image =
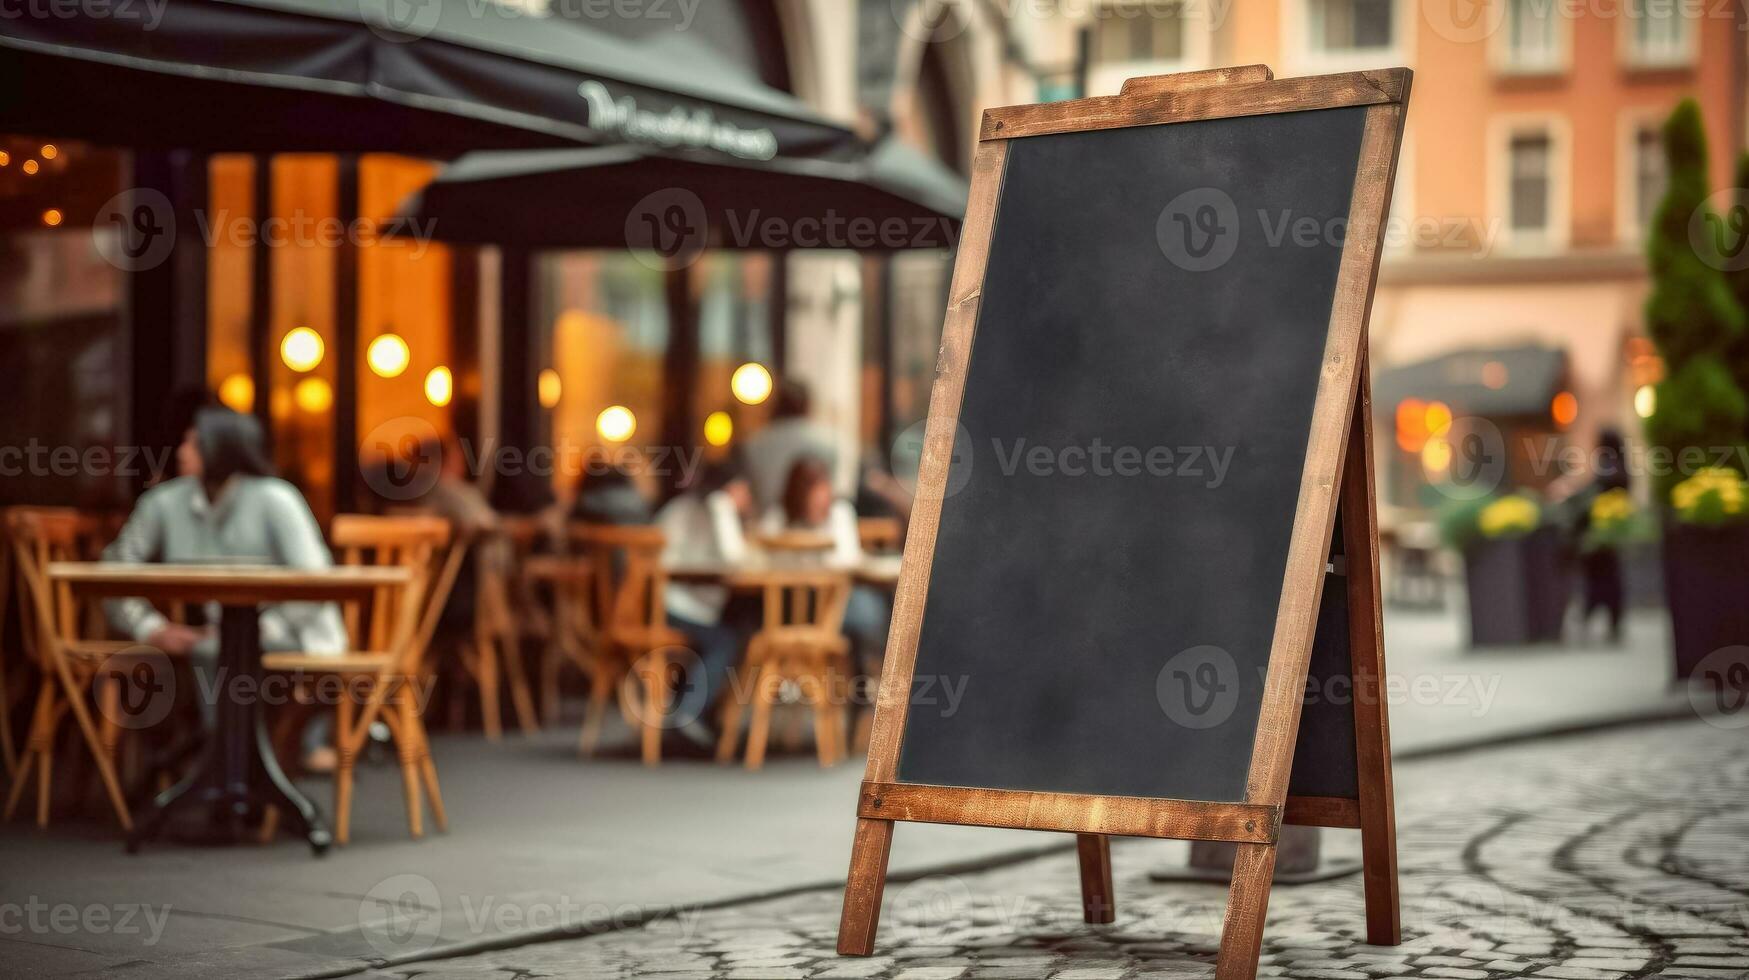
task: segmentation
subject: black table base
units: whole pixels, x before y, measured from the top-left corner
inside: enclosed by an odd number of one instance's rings
[[[315,855],[323,855],[333,840],[317,808],[294,787],[279,766],[269,738],[260,699],[262,672],[258,610],[251,605],[224,608],[219,628],[216,721],[199,762],[182,781],[159,795],[136,817],[125,847],[134,854],[144,842],[155,838],[172,812],[191,806],[207,808],[207,829],[202,843],[233,843],[245,838],[248,825],[261,819],[268,805],[274,805],[286,816],[289,826],[306,839]]]

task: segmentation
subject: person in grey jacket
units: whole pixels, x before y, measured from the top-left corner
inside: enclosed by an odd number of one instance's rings
[[[103,551],[103,561],[129,563],[266,564],[313,570],[332,567],[332,558],[305,499],[293,485],[271,475],[258,420],[223,407],[199,409],[177,452],[181,475],[152,487],[140,497],[118,537]],[[109,600],[104,608],[113,628],[137,641],[173,655],[188,655],[202,678],[202,693],[212,691],[218,643],[213,627],[173,623],[143,598]],[[288,602],[261,606],[260,619],[262,648],[337,655],[347,651],[348,637],[338,608],[334,603]],[[214,705],[203,695],[200,708],[210,725]],[[215,603],[205,609],[207,624],[216,624],[219,611]]]

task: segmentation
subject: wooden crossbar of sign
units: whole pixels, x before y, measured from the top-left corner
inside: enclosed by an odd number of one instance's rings
[[[843,955],[872,953],[895,821],[921,821],[1076,833],[1087,921],[1110,921],[1114,910],[1108,840],[1114,835],[1232,842],[1237,847],[1218,970],[1220,978],[1254,977],[1282,822],[1362,831],[1368,943],[1400,942],[1366,357],[1367,323],[1411,81],[1407,68],[1276,81],[1264,65],[1129,80],[1117,96],[987,110],[976,155],[857,818],[838,946]],[[964,690],[953,704],[929,695],[943,680]]]

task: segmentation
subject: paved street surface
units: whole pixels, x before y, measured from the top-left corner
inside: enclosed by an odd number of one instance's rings
[[[435,747],[452,829],[416,842],[407,839],[392,757],[367,766],[358,783],[352,844],[319,861],[292,840],[220,850],[165,843],[127,859],[114,824],[95,806],[87,819],[62,816],[48,833],[35,830],[26,812],[0,830],[0,975],[69,976],[105,970],[121,977],[233,977],[347,973],[384,959],[535,937],[593,925],[636,922],[674,908],[732,902],[839,883],[847,865],[860,760],[822,772],[807,755],[773,759],[761,773],[680,758],[648,771],[626,755],[584,761],[574,754],[574,720],[530,740],[512,733],[494,745],[471,733],[437,737]],[[1456,602],[1449,613],[1387,615],[1393,737],[1398,755],[1603,721],[1687,710],[1686,698],[1668,691],[1667,624],[1658,613],[1635,616],[1625,644],[1466,651]],[[917,825],[897,833],[891,867],[911,875],[1027,854],[1062,843],[1051,835]],[[372,935],[364,925],[378,908],[423,907],[435,890],[440,913],[405,943]],[[80,921],[69,925],[12,925],[32,902]],[[1171,854],[1174,844],[1133,844],[1126,872]],[[305,784],[324,809],[331,803],[330,783],[316,779]],[[125,924],[88,921],[87,916],[133,917]],[[141,930],[147,910],[160,917],[156,930]],[[71,751],[57,773],[76,774]],[[1404,798],[1404,821],[1420,816]],[[74,808],[63,793],[61,815]]]
[[[1270,904],[1262,975],[1310,978],[1426,977],[1471,980],[1516,976],[1585,980],[1625,977],[1749,977],[1749,730],[1691,721],[1627,728],[1411,762],[1397,770],[1404,944],[1393,949],[1364,946],[1359,878],[1276,890]],[[835,888],[721,910],[686,909],[637,929],[365,973],[374,980],[520,980],[524,978],[895,978],[899,980],[1093,980],[1211,975],[1226,889],[1213,885],[1149,883],[1145,871],[1175,853],[1172,844],[1124,841],[1114,846],[1119,920],[1109,927],[1081,924],[1074,856],[1064,853],[978,874],[933,876],[889,887],[877,957],[860,961],[832,955],[841,894]],[[379,920],[381,942],[417,942],[426,911],[408,903]],[[1331,833],[1339,851],[1355,849],[1354,833]]]

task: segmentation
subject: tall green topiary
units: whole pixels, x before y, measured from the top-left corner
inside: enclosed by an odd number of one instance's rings
[[[1732,370],[1731,357],[1745,332],[1745,315],[1720,264],[1703,257],[1691,235],[1691,219],[1707,207],[1708,189],[1706,140],[1699,105],[1688,98],[1678,106],[1662,129],[1669,185],[1655,215],[1647,247],[1653,288],[1645,308],[1647,331],[1663,357],[1666,378],[1657,385],[1655,411],[1645,424],[1648,441],[1680,462],[1686,449],[1692,466],[1694,448],[1699,448],[1710,465],[1722,448],[1743,446],[1749,415],[1749,401]],[[1683,478],[1679,466],[1653,474],[1658,501],[1667,507],[1670,489]]]
[[[1749,151],[1739,156],[1733,185],[1735,194],[1733,213],[1726,216],[1720,227],[1739,234],[1735,244],[1736,252],[1728,266],[1727,278],[1730,288],[1746,318],[1745,327],[1726,351],[1727,362],[1738,387],[1749,397]],[[1749,430],[1744,437],[1749,440]]]

